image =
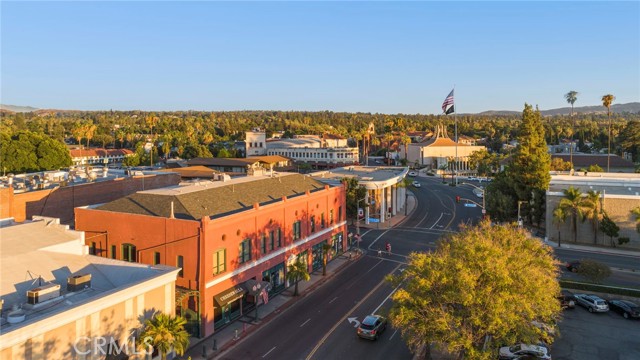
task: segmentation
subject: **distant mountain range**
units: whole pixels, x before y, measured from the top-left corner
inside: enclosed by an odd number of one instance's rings
[[[0,110],[4,112],[10,112],[14,113],[19,112],[32,112],[45,113],[66,112],[70,112],[74,110],[68,110],[40,109],[29,106],[20,106],[0,104]],[[615,104],[611,106],[611,111],[614,113],[640,113],[640,102],[631,102],[633,103],[621,104]],[[600,105],[594,106],[583,106],[574,108],[574,113],[579,114],[606,114],[607,109]],[[469,115],[483,115],[487,116],[506,115],[520,115],[522,111],[491,110]],[[541,114],[544,116],[563,115],[569,115],[571,111],[571,107],[556,108],[558,109],[541,110]]]

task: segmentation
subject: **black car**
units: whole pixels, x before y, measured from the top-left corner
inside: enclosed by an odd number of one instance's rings
[[[357,335],[362,338],[373,340],[377,340],[380,334],[386,329],[387,321],[384,317],[377,315],[369,315],[364,319],[360,325],[357,330]]]
[[[573,293],[567,290],[561,290],[560,296],[559,294],[557,298],[560,302],[562,310],[563,309],[574,309],[575,307],[575,301]]]
[[[627,319],[631,318],[640,319],[640,306],[630,301],[618,299],[614,299],[609,301],[608,300],[610,310],[620,313],[623,317]]]

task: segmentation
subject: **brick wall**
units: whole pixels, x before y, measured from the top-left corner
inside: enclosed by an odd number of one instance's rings
[[[8,218],[13,216],[13,211],[12,207],[14,203],[14,199],[13,188],[0,188],[0,219]]]
[[[72,208],[109,202],[128,195],[137,191],[147,190],[176,185],[180,182],[180,175],[170,173],[166,174],[129,177],[65,187],[15,194],[13,200],[13,216],[18,223],[31,218],[36,215],[60,218],[62,224],[73,224],[74,217]],[[4,210],[4,194],[2,198]]]

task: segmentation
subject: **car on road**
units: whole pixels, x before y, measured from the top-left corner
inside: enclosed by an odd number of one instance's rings
[[[579,268],[580,268],[581,262],[579,261],[573,261],[565,264],[565,266],[568,271],[574,272],[578,272]]]
[[[574,294],[567,290],[561,290],[561,293],[557,297],[560,302],[562,310],[563,309],[574,309],[575,307]]]
[[[417,172],[413,171],[410,171],[408,174],[408,176],[413,177],[417,176]]]
[[[574,297],[577,303],[582,306],[588,309],[589,312],[605,312],[609,311],[609,307],[606,301],[595,295],[589,294],[575,294]]]
[[[387,321],[384,317],[377,315],[367,315],[360,325],[357,330],[357,335],[361,338],[372,340],[377,340],[380,334],[385,330],[387,325]]]
[[[501,347],[499,351],[499,359],[508,360],[520,358],[523,356],[532,356],[537,359],[551,360],[551,356],[549,352],[548,348],[542,346],[536,345],[521,344],[517,344],[512,346]]]
[[[421,186],[421,184],[417,181],[413,181],[412,183],[412,187],[413,186],[417,188],[420,188]]]
[[[629,319],[631,318],[640,319],[640,306],[630,301],[626,300],[616,299],[611,299],[608,303],[610,310],[620,313],[624,318]]]

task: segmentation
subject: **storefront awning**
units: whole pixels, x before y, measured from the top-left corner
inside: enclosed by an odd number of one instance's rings
[[[215,301],[221,306],[225,306],[230,303],[242,298],[246,291],[244,287],[238,284],[233,287],[226,290],[215,296],[214,297]]]
[[[271,286],[272,285],[268,282],[262,281],[257,281],[253,279],[250,279],[243,283],[244,287],[249,294],[250,295],[255,296],[259,296],[263,290],[269,291]]]

